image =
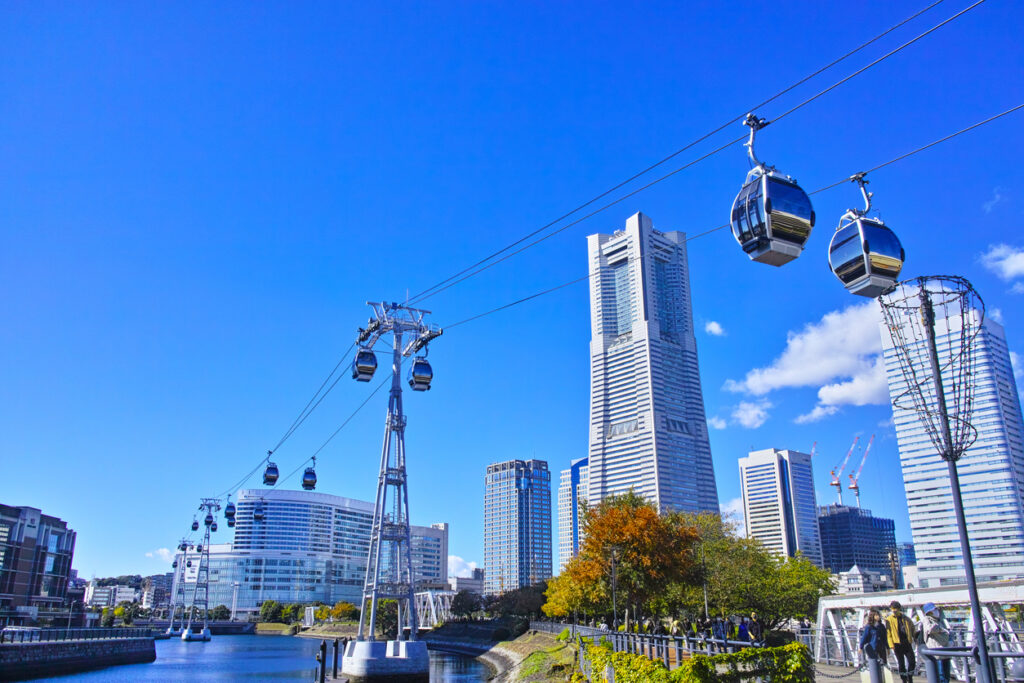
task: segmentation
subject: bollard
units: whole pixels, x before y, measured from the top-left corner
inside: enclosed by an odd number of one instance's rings
[[[335,637],[333,645],[334,646],[333,657],[333,677],[337,680],[338,670],[338,661],[339,639]]]
[[[606,664],[605,675],[605,679],[606,683],[615,683],[615,675],[613,666],[609,663],[610,664]]]
[[[883,669],[883,663],[881,659],[878,658],[866,657],[866,666],[869,676],[870,683],[884,683],[885,679]]]
[[[922,655],[921,658],[923,662],[926,676],[928,683],[938,683],[939,679],[939,664],[937,659],[930,655]]]
[[[319,683],[325,683],[326,677],[326,660],[327,644],[325,639],[322,640],[317,658],[319,663]]]

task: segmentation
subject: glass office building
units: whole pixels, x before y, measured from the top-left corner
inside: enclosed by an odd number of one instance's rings
[[[957,463],[976,577],[979,582],[1024,578],[1024,422],[1003,326],[986,317],[974,341],[975,364],[973,378],[975,385],[971,423],[977,431],[977,439]],[[962,584],[966,579],[955,518],[946,463],[937,452],[916,412],[894,406],[893,412],[917,565],[919,586],[925,588]],[[881,327],[886,375],[892,400],[897,400],[907,389],[887,326]],[[959,327],[950,328],[947,320],[935,321],[940,365],[948,365],[950,352],[959,353]],[[913,362],[927,364],[927,352],[922,342],[914,351]],[[945,375],[942,380],[949,389],[951,379]]]
[[[587,457],[571,461],[570,468],[561,471],[558,493],[558,529],[559,537],[558,546],[559,566],[558,570],[560,574],[570,560],[578,554],[582,539],[579,501],[587,499],[589,483],[589,470]]]
[[[275,600],[283,603],[346,602],[359,606],[365,577],[374,503],[316,492],[300,490],[251,489],[238,491],[234,543],[212,544],[210,550],[209,606],[224,605],[234,609],[239,619],[257,613],[264,600]],[[411,526],[414,575],[417,584],[437,584],[437,567],[447,567],[448,524],[437,524],[430,527]],[[197,557],[190,556],[192,567],[185,569],[185,603],[191,602],[198,565]],[[258,504],[263,508],[264,520],[255,522],[252,514]]]
[[[747,536],[761,541],[768,549],[781,556],[794,556],[799,551],[818,567],[822,566],[822,559],[816,499],[810,455],[790,450],[765,449],[751,452],[739,461],[741,487]]]
[[[535,460],[515,460],[489,465],[486,471],[484,505],[484,557],[485,571],[484,594],[498,594],[549,579],[552,574],[552,537],[550,475],[546,461]]]
[[[719,512],[719,506],[702,395],[693,325],[685,233],[654,231],[650,218],[639,212],[628,219],[624,231],[588,236],[589,268],[598,276],[590,278],[591,331],[591,395],[588,502],[596,503],[610,495],[627,493],[631,489],[664,510]]]
[[[859,569],[878,573],[889,574],[891,570],[889,555],[896,547],[894,520],[873,515],[870,510],[842,505],[830,505],[819,508],[819,524],[824,567],[834,574],[849,571],[855,564]]]
[[[61,519],[42,513],[39,509],[23,506],[11,506],[0,504],[0,625],[13,624],[33,624],[38,618],[50,618],[65,605],[76,539],[76,533]]]

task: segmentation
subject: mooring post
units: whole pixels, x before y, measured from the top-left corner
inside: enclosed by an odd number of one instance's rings
[[[333,676],[336,680],[338,672],[338,661],[339,641],[338,637],[334,639],[333,664]]]
[[[327,644],[326,639],[321,641],[320,650],[318,654],[319,668],[319,683],[325,683],[326,677],[326,664]]]

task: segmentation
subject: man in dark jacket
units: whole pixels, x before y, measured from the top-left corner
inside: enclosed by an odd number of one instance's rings
[[[750,616],[750,620],[748,628],[750,636],[752,641],[758,643],[762,642],[764,638],[764,624],[757,616],[756,612],[752,612]]]

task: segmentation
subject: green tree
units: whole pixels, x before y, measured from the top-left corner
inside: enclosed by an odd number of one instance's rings
[[[475,593],[465,590],[461,590],[452,598],[451,609],[452,614],[459,617],[468,618],[480,609],[481,605],[481,601],[480,596]]]
[[[354,605],[350,603],[342,601],[338,601],[331,610],[331,615],[334,620],[339,621],[346,620],[344,621],[359,619],[359,609]]]
[[[265,600],[261,606],[260,613],[260,622],[278,623],[282,622],[282,614],[283,610],[282,606],[278,601],[270,600]]]
[[[113,627],[115,615],[113,610],[109,608],[105,607],[102,612],[101,621],[101,626],[107,628]]]
[[[390,599],[385,599],[378,602],[376,618],[377,627],[383,636],[389,639],[393,639],[397,638],[398,620],[398,606],[397,601]]]
[[[281,618],[284,623],[292,623],[299,621],[303,618],[305,606],[300,603],[291,603],[283,606],[282,611]]]
[[[325,605],[321,605],[316,608],[314,613],[314,617],[317,622],[323,622],[327,621],[330,615],[331,609]]]
[[[230,619],[231,615],[230,609],[225,605],[222,604],[215,607],[209,611],[209,618],[213,620],[222,621]]]

